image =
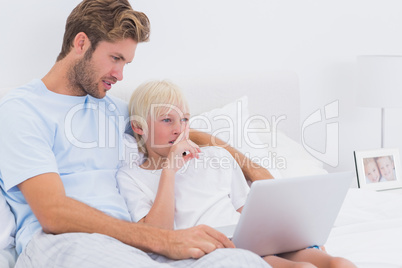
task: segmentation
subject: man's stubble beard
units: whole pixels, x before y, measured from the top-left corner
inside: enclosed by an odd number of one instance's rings
[[[83,58],[77,61],[70,69],[68,73],[68,79],[70,83],[70,86],[75,93],[79,96],[84,96],[88,94],[89,95],[96,98],[102,98],[105,96],[100,93],[98,87],[98,81],[96,81],[96,69],[91,61],[93,50],[89,49],[85,54]]]

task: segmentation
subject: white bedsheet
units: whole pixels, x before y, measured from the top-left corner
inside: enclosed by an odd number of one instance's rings
[[[402,267],[402,195],[390,192],[376,192],[368,190],[358,189],[350,189],[345,200],[326,245],[326,249],[330,254],[347,258],[353,262],[359,267],[365,268],[398,267]]]

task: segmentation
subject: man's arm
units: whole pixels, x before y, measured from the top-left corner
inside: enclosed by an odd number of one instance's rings
[[[234,158],[237,162],[241,168],[247,180],[253,181],[265,179],[272,179],[273,177],[270,172],[266,169],[255,163],[241,153],[237,150],[221,140],[206,133],[195,130],[191,130],[190,135],[190,139],[200,146],[217,146],[222,147],[228,151]]]
[[[122,242],[148,252],[154,252],[168,257],[174,259],[198,258],[218,248],[227,247],[234,247],[233,243],[228,240],[226,236],[207,226],[199,226],[184,230],[175,231],[159,229],[148,225],[129,222],[117,219],[107,215],[102,212],[72,198],[67,197],[61,180],[58,174],[54,173],[45,173],[26,180],[18,185],[36,217],[37,217],[44,231],[48,233],[58,234],[72,232],[101,233],[116,238]]]

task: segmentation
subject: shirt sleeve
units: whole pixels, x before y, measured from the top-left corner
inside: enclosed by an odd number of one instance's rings
[[[235,159],[232,158],[233,164],[232,180],[231,191],[231,197],[232,203],[236,210],[243,206],[244,206],[245,203],[250,189],[248,185],[245,177],[240,167],[235,160]]]
[[[243,206],[245,204],[250,188],[247,183],[246,179],[240,167],[230,153],[226,150],[218,147],[218,152],[221,158],[229,159],[229,163],[228,167],[224,167],[230,169],[223,172],[229,176],[231,188],[230,189],[230,197],[233,205],[236,210]]]
[[[146,216],[149,212],[152,207],[154,198],[153,200],[149,195],[153,193],[147,192],[146,186],[142,186],[140,181],[135,178],[136,174],[135,170],[129,168],[129,166],[125,166],[120,168],[116,175],[118,185],[120,193],[123,197],[125,201],[129,211],[132,221],[137,222]]]
[[[16,100],[11,100],[4,103],[0,106],[0,137],[0,163],[1,179],[4,185],[5,191],[16,190],[14,187],[25,180],[40,174],[52,172],[58,172],[56,160],[52,148],[54,136],[54,132],[41,116],[35,111],[35,107],[31,107]]]

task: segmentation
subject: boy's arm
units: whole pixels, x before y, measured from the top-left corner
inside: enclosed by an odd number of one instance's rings
[[[265,179],[272,179],[273,177],[268,170],[253,162],[237,150],[221,140],[209,134],[195,130],[191,130],[190,135],[190,139],[200,146],[218,146],[223,148],[227,150],[234,158],[241,168],[247,180],[253,181]]]
[[[73,232],[100,233],[116,238],[122,242],[148,252],[154,252],[168,257],[174,259],[198,258],[218,248],[227,247],[234,247],[233,243],[228,240],[226,236],[207,226],[199,226],[192,228],[178,231],[164,230],[147,225],[129,222],[117,219],[107,215],[102,212],[72,198],[66,196],[63,184],[58,174],[54,173],[45,173],[29,179],[19,184],[18,186],[31,208],[46,233],[60,234],[64,233]]]
[[[145,223],[157,227],[164,229],[173,230],[174,228],[174,222],[175,200],[174,194],[175,176],[176,171],[169,169],[163,169],[160,178],[158,188],[154,202],[150,210],[146,216],[139,221],[141,223]]]
[[[185,129],[181,134],[180,134],[170,149],[168,156],[165,160],[159,182],[157,193],[153,204],[148,214],[143,218],[142,222],[158,227],[172,230],[174,227],[175,199],[175,194],[174,190],[175,186],[175,174],[185,163],[193,158],[198,158],[198,153],[200,152],[199,147],[190,140],[189,139],[189,128],[187,123]],[[189,154],[185,154],[185,152],[189,152]]]

